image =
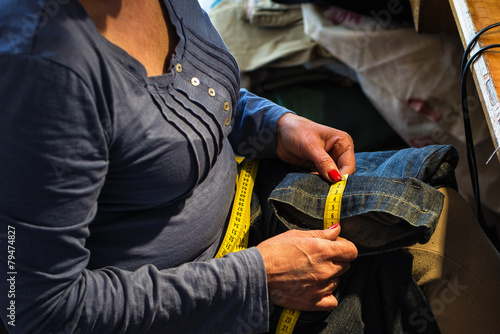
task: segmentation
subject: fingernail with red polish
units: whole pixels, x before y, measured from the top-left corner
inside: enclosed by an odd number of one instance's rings
[[[328,228],[329,229],[334,229],[338,227],[339,225],[339,223],[337,223]]]
[[[341,177],[338,171],[334,169],[330,171],[329,170],[328,174],[333,181],[336,182],[341,180]]]

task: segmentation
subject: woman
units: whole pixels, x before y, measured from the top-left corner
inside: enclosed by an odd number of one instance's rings
[[[11,333],[89,332],[120,333],[192,332],[235,333],[245,327],[254,332],[268,331],[271,304],[267,294],[279,290],[282,297],[273,304],[305,311],[330,311],[339,304],[332,293],[358,253],[353,243],[338,237],[340,228],[323,231],[289,231],[245,250],[214,260],[231,209],[236,175],[235,152],[259,159],[276,158],[315,171],[331,182],[343,174],[354,174],[355,162],[352,139],[346,133],[316,124],[239,88],[237,65],[196,1],[71,0],[23,1],[1,3],[1,115],[1,214],[4,230],[15,231],[15,263],[2,260],[5,271],[15,273],[15,298],[3,293],[2,305],[16,307],[1,318]],[[8,291],[12,285],[5,281],[2,286]]]

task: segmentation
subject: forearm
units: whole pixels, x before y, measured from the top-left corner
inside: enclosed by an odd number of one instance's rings
[[[233,129],[229,137],[232,146],[236,154],[243,155],[252,158],[273,158],[277,157],[276,152],[277,128],[278,120],[286,113],[292,112],[291,111],[268,100],[255,95],[243,89],[240,92],[240,98],[238,103],[236,116],[233,125]]]
[[[84,269],[87,259],[84,250],[78,245],[66,250],[59,248],[62,242],[48,239],[43,231],[31,238],[20,224],[15,229],[17,234],[16,290],[15,299],[16,311],[15,326],[7,326],[12,333],[55,333],[64,332],[97,333],[158,333],[171,332],[198,333],[203,332],[234,333],[242,321],[258,331],[266,330],[268,322],[268,308],[265,272],[260,254],[255,248],[229,255],[225,258],[205,262],[189,263],[173,269],[159,270],[151,265],[143,266],[132,272],[112,267],[95,270]],[[2,294],[2,305],[7,308],[9,301],[6,294]],[[8,291],[8,283],[5,279],[0,286],[1,291]],[[2,268],[7,272],[6,261],[2,258]]]

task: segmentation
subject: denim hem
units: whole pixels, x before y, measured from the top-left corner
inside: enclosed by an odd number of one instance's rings
[[[410,178],[391,178],[353,175],[348,178],[341,205],[341,216],[342,236],[354,242],[363,252],[384,251],[405,247],[418,242],[423,243],[428,241],[435,229],[443,206],[444,196],[436,189],[416,179]],[[284,179],[274,190],[269,197],[269,203],[276,217],[289,229],[322,229],[324,209],[330,184],[319,176],[310,174],[290,173]]]

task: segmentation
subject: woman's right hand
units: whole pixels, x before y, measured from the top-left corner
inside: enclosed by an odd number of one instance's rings
[[[338,285],[339,277],[349,269],[350,264],[357,256],[357,249],[353,243],[338,236],[340,232],[340,226],[334,229],[305,231],[291,230],[265,240],[257,246],[263,257],[267,275],[269,293],[271,301],[276,305],[303,311],[318,311],[333,310],[338,304],[338,300],[331,294]]]

